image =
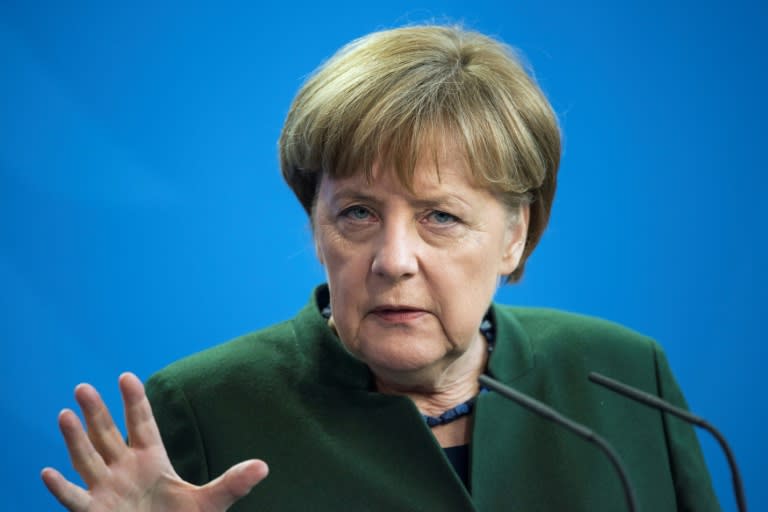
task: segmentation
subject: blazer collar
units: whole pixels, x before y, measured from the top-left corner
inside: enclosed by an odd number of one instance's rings
[[[525,375],[535,367],[535,359],[531,341],[527,332],[509,307],[501,306],[494,303],[490,309],[491,316],[496,332],[496,339],[495,346],[488,363],[488,373],[496,379],[509,383]]]
[[[310,381],[322,385],[372,391],[374,383],[373,376],[368,367],[349,353],[321,313],[321,304],[328,304],[328,285],[320,285],[313,292],[309,301],[293,320],[294,334],[301,353],[305,377]]]

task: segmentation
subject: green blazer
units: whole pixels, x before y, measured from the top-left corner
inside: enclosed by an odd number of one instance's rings
[[[463,485],[410,399],[374,392],[371,371],[346,351],[319,312],[317,299],[327,296],[327,288],[319,287],[309,304],[293,319],[180,360],[152,376],[146,387],[164,442],[178,474],[192,483],[205,483],[246,458],[261,458],[270,465],[270,475],[231,511],[463,511],[626,511],[621,483],[601,451],[492,392],[481,395],[476,404],[470,453],[471,493]],[[542,401],[607,438],[626,463],[643,512],[719,510],[695,434],[686,424],[611,393],[587,381],[588,371],[601,372],[681,405],[686,404],[657,343],[613,323],[556,311],[492,305],[491,312],[496,330],[496,343],[489,362],[490,375]]]

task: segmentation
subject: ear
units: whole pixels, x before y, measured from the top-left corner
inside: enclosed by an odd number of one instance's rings
[[[500,275],[508,275],[516,270],[521,260],[526,243],[530,216],[530,206],[526,204],[519,207],[518,211],[510,219],[508,223],[504,248],[500,269]]]

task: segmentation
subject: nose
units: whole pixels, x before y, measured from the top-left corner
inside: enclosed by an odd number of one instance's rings
[[[419,245],[419,238],[415,228],[407,222],[388,222],[380,232],[376,245],[371,268],[373,274],[395,281],[406,279],[415,275],[418,271],[419,265],[417,253]]]

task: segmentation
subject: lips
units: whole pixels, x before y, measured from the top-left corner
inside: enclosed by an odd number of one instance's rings
[[[381,305],[372,309],[370,313],[381,320],[390,323],[405,323],[413,321],[428,313],[426,311],[417,307],[405,305]]]

